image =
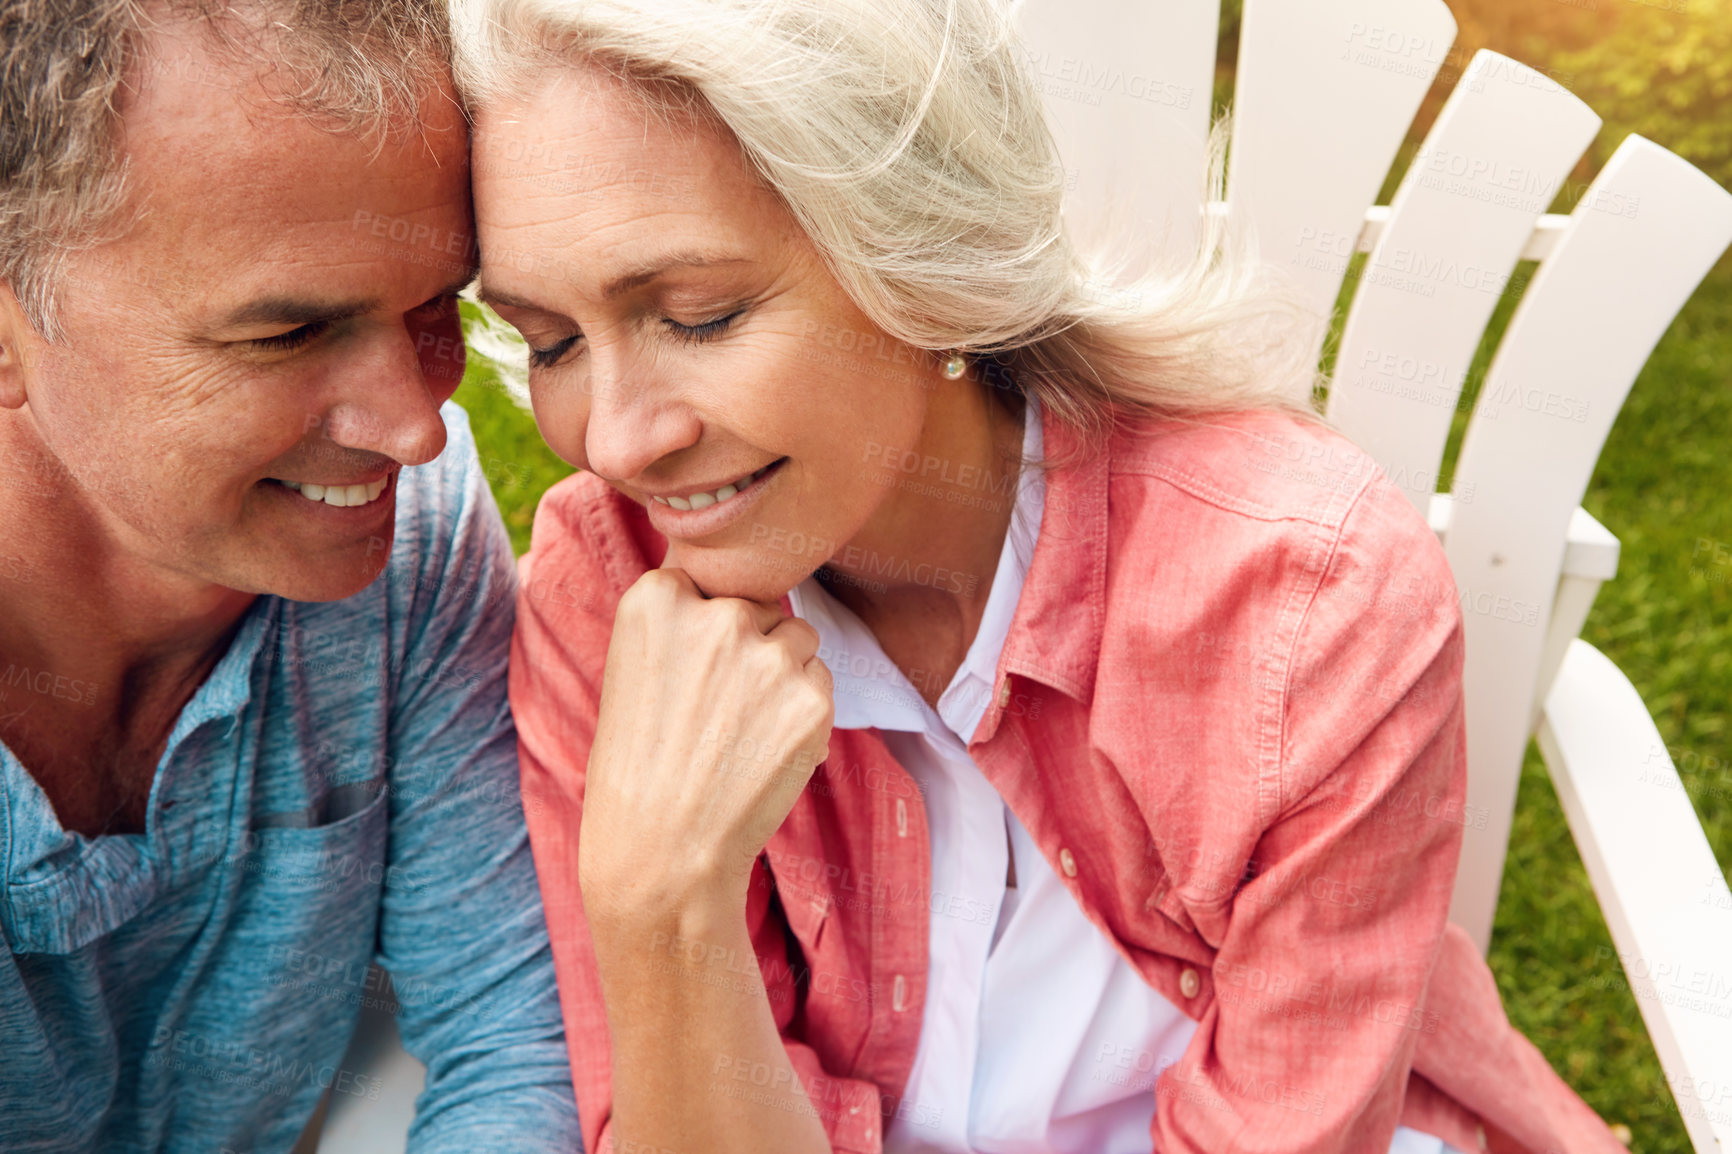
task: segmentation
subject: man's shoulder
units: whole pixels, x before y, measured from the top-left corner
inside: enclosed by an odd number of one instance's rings
[[[400,470],[394,533],[388,565],[369,589],[386,600],[395,615],[423,616],[461,605],[466,612],[510,611],[513,569],[510,544],[487,481],[466,412],[453,401],[440,409],[447,428],[447,445],[435,460]]]

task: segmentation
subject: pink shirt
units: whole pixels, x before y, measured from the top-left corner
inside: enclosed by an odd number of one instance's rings
[[[1340,435],[1277,413],[1250,413],[1201,421],[1155,421],[1050,474],[1040,537],[999,663],[997,692],[968,750],[1093,922],[1149,985],[1199,1023],[1182,1060],[1156,1080],[1152,1147],[1164,1153],[1386,1151],[1398,1123],[1477,1150],[1476,1120],[1487,1120],[1534,1150],[1618,1153],[1624,1148],[1505,1019],[1491,974],[1465,935],[1444,924],[1465,813],[1460,611],[1442,549],[1406,500]],[[917,1047],[924,1008],[930,867],[921,794],[874,730],[834,730],[828,758],[769,845],[747,904],[759,971],[792,1060],[838,1151],[878,1152],[885,1122],[897,1115]],[[666,549],[636,505],[582,473],[543,498],[521,598],[510,690],[520,735],[525,806],[552,938],[586,1144],[603,1152],[611,1102],[608,1032],[575,873],[583,778],[616,600]],[[1044,436],[1051,458],[1065,461],[1076,440],[1048,417]]]

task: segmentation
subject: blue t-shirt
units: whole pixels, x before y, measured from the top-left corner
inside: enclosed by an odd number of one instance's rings
[[[0,1150],[20,1151],[286,1152],[325,1091],[369,1097],[379,1086],[339,1067],[361,1005],[382,995],[368,971],[374,960],[392,975],[405,1049],[428,1065],[409,1150],[479,1152],[578,1151],[580,1137],[548,940],[520,804],[515,736],[505,691],[516,569],[462,409],[445,405],[450,444],[434,463],[401,471],[391,562],[372,586],[340,602],[306,604],[263,595],[250,608],[225,655],[179,716],[151,786],[146,832],[89,838],[64,831],[42,790],[9,750],[0,749],[0,920],[10,954],[0,965]],[[18,709],[36,688],[16,666],[0,686]]]

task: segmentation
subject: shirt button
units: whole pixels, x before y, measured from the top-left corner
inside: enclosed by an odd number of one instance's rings
[[[1189,966],[1182,970],[1179,979],[1180,992],[1187,1000],[1196,997],[1200,989],[1200,980],[1197,971]]]
[[[906,983],[904,977],[899,974],[894,977],[892,989],[892,1005],[894,1011],[901,1012],[906,1008]]]
[[[1077,874],[1077,867],[1073,854],[1066,848],[1061,848],[1059,852],[1059,863],[1064,874],[1069,878],[1075,878]]]
[[[1009,702],[1011,694],[1011,689],[1008,677],[1001,684],[998,696],[998,704],[1001,709],[1006,707]]]

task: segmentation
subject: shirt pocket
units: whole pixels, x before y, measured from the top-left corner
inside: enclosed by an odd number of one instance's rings
[[[287,902],[299,901],[322,905],[334,895],[353,901],[371,893],[375,904],[385,882],[389,791],[381,782],[338,787],[304,811],[256,816],[248,838],[247,870],[259,887]]]
[[[286,1149],[336,1072],[360,1011],[366,1005],[388,1006],[389,998],[373,968],[389,826],[388,791],[380,790],[353,812],[323,825],[269,825],[249,831],[244,851],[231,858],[233,903],[208,967],[226,997],[205,989],[172,1025],[187,1036],[224,1040],[196,1077],[167,1065],[145,1072],[159,1078],[150,1093],[173,1096],[178,1082],[198,1090],[180,1096],[176,1125],[186,1133],[236,1135],[236,1124],[272,1118],[264,1129],[226,1143],[237,1148]]]

